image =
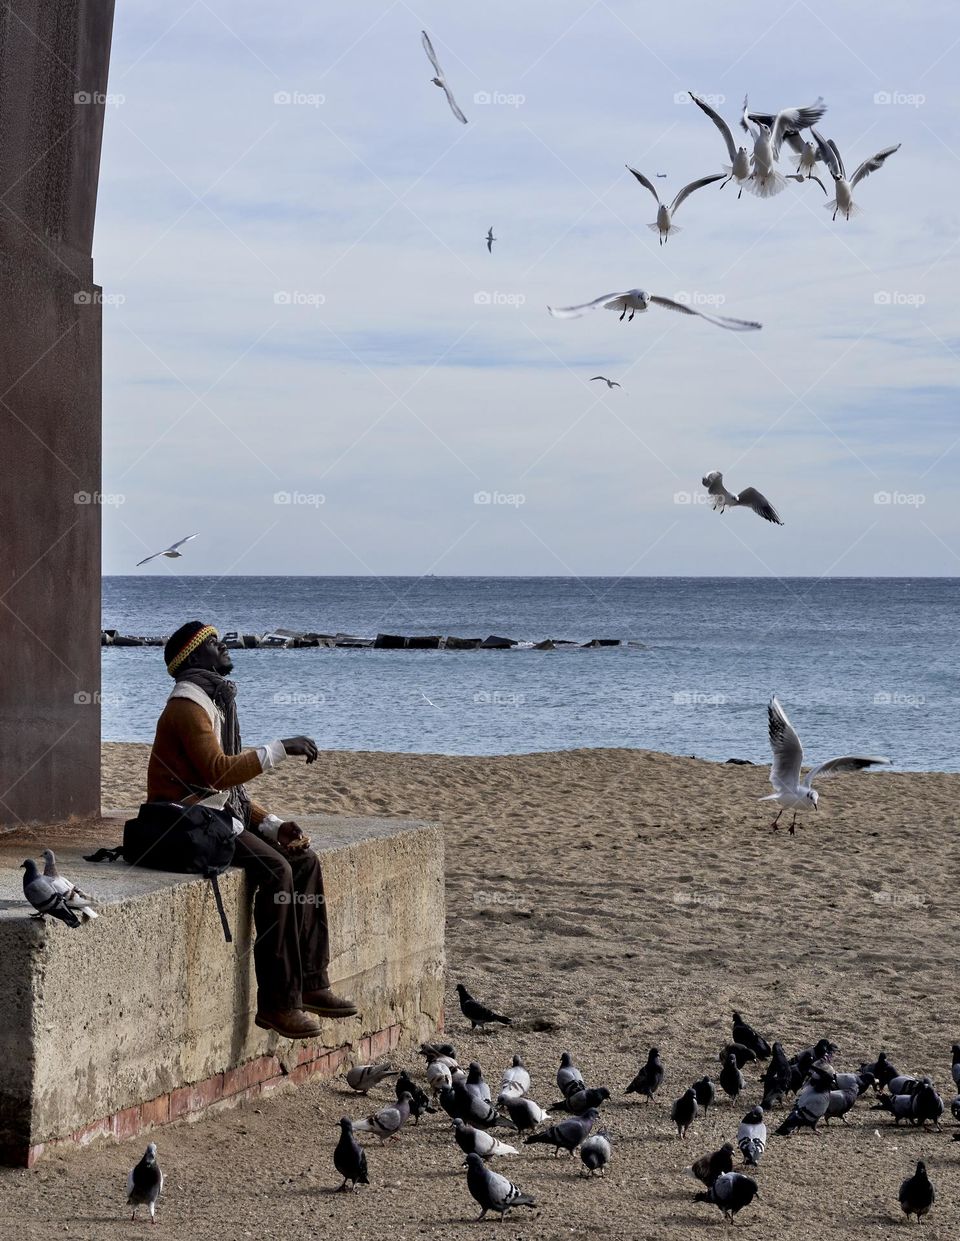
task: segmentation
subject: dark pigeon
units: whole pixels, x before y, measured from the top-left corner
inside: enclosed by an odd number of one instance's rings
[[[564,1099],[556,1102],[551,1107],[565,1110],[575,1115],[581,1115],[590,1108],[599,1108],[603,1102],[610,1098],[610,1091],[604,1087],[597,1088],[586,1088],[573,1092]]]
[[[480,1099],[488,1103],[491,1102],[491,1091],[489,1085],[483,1077],[481,1066],[477,1061],[471,1061],[468,1066],[467,1080],[464,1084],[466,1089]]]
[[[561,1093],[565,1097],[570,1094],[586,1088],[581,1072],[574,1064],[569,1052],[565,1051],[561,1055],[561,1059],[557,1074],[557,1085]]]
[[[709,1190],[695,1194],[695,1200],[714,1204],[723,1211],[724,1218],[732,1221],[738,1212],[748,1206],[758,1194],[758,1186],[755,1180],[743,1174],[730,1171],[719,1176]]]
[[[564,1149],[572,1156],[577,1147],[586,1139],[599,1115],[597,1109],[589,1109],[579,1117],[571,1117],[525,1139],[527,1145],[541,1143],[554,1146],[554,1157],[558,1154],[560,1149]]]
[[[898,1070],[890,1063],[885,1052],[881,1051],[876,1061],[871,1064],[860,1064],[861,1071],[870,1071],[876,1079],[878,1089],[884,1087],[894,1078],[900,1076]]]
[[[742,1044],[736,1043],[728,1043],[720,1051],[718,1057],[721,1064],[725,1062],[728,1056],[732,1054],[735,1057],[738,1067],[742,1068],[745,1064],[755,1062],[757,1058],[756,1054],[748,1047]]]
[[[813,1047],[805,1049],[792,1059],[791,1063],[796,1065],[803,1081],[806,1077],[815,1062],[819,1060],[825,1060],[830,1061],[835,1053],[839,1049],[836,1044],[825,1038],[821,1038]]]
[[[344,1179],[338,1188],[340,1192],[346,1190],[350,1181],[350,1188],[355,1190],[358,1184],[369,1184],[366,1152],[353,1135],[353,1123],[348,1117],[342,1117],[340,1123],[341,1134],[334,1151],[334,1165],[337,1171]]]
[[[731,1052],[727,1057],[718,1079],[721,1089],[731,1098],[735,1100],[743,1090],[745,1086],[745,1080],[737,1064],[735,1055]]]
[[[416,1125],[424,1112],[431,1114],[436,1113],[436,1108],[431,1105],[428,1096],[424,1090],[410,1078],[405,1069],[399,1075],[395,1084],[397,1101],[400,1101],[405,1092],[411,1096],[411,1114]]]
[[[924,1126],[928,1123],[933,1123],[937,1131],[941,1131],[940,1118],[944,1109],[944,1104],[942,1098],[936,1090],[929,1078],[923,1078],[913,1096],[912,1117],[915,1123]]]
[[[626,1089],[625,1094],[638,1093],[651,1100],[663,1082],[665,1071],[658,1047],[650,1047],[646,1064],[641,1068]]]
[[[499,1213],[501,1220],[507,1211],[518,1206],[534,1207],[536,1204],[534,1199],[505,1177],[487,1168],[479,1155],[472,1152],[466,1156],[465,1163],[467,1167],[467,1186],[471,1195],[480,1206],[482,1210],[477,1220],[483,1220],[488,1210]]]
[[[36,862],[32,859],[25,859],[20,866],[24,870],[23,883],[24,896],[37,912],[32,916],[42,921],[47,915],[65,923],[70,928],[79,928],[82,922],[67,905],[64,896],[58,892],[49,879],[39,874]]]
[[[471,1023],[471,1029],[482,1028],[491,1023],[512,1024],[511,1018],[496,1013],[472,997],[463,984],[457,984],[456,988],[459,998],[461,1012]]]
[[[671,1118],[677,1128],[678,1137],[682,1138],[686,1137],[690,1127],[697,1116],[699,1111],[695,1090],[691,1087],[687,1089],[683,1095],[673,1103],[671,1110]]]
[[[494,1127],[501,1121],[495,1106],[470,1093],[461,1083],[450,1087],[445,1087],[440,1090],[438,1097],[441,1106],[452,1119],[459,1119],[475,1127],[485,1129]]]
[[[732,1033],[733,1041],[751,1049],[758,1060],[765,1060],[771,1057],[771,1048],[768,1042],[751,1026],[743,1020],[740,1013],[735,1011],[732,1017]]]
[[[550,1119],[549,1114],[532,1100],[526,1097],[522,1097],[515,1099],[505,1099],[504,1104],[512,1122],[516,1127],[519,1133],[532,1132],[544,1121]]]
[[[714,1103],[716,1095],[716,1089],[714,1083],[708,1076],[704,1076],[693,1083],[693,1088],[697,1102],[703,1110],[705,1117],[709,1108]]]
[[[711,1187],[719,1176],[732,1171],[734,1148],[732,1144],[728,1142],[715,1151],[699,1157],[687,1171],[692,1176],[701,1181],[707,1188]]]
[[[931,1210],[935,1197],[934,1188],[928,1178],[924,1161],[917,1161],[915,1174],[901,1183],[898,1198],[905,1216],[916,1215],[918,1221]]]
[[[127,1183],[128,1205],[133,1207],[131,1219],[135,1221],[137,1206],[147,1205],[152,1224],[156,1223],[155,1212],[156,1204],[162,1190],[164,1177],[157,1161],[157,1145],[151,1141],[148,1145],[142,1158],[129,1174]]]
[[[595,1171],[599,1171],[601,1176],[605,1175],[605,1169],[611,1158],[611,1146],[608,1133],[602,1131],[589,1137],[581,1144],[579,1153],[588,1175],[592,1177]]]
[[[767,1065],[762,1079],[764,1087],[764,1095],[761,1106],[767,1111],[773,1106],[782,1102],[784,1096],[790,1089],[792,1078],[792,1070],[783,1048],[779,1042],[775,1042],[772,1049],[772,1055],[770,1061]]]
[[[952,1058],[951,1073],[952,1079],[956,1087],[960,1090],[960,1044],[954,1043],[952,1046]]]

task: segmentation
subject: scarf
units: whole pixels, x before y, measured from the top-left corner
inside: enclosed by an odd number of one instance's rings
[[[234,682],[211,670],[189,668],[175,674],[176,683],[187,682],[195,685],[208,695],[223,717],[220,740],[224,753],[229,756],[239,755],[242,748],[236,703],[237,687]],[[243,784],[233,786],[229,791],[225,807],[246,827],[250,825],[251,802]]]

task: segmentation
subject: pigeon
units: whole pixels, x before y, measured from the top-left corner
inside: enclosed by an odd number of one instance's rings
[[[740,1013],[734,1010],[732,1017],[732,1034],[734,1042],[748,1048],[753,1051],[756,1058],[760,1060],[765,1060],[771,1058],[771,1048],[768,1042],[754,1028],[744,1021]]]
[[[491,1103],[491,1090],[489,1085],[483,1077],[481,1066],[475,1060],[469,1063],[465,1089],[479,1099],[487,1103]]]
[[[745,1086],[745,1080],[738,1066],[734,1053],[730,1052],[727,1056],[723,1067],[719,1075],[718,1081],[721,1088],[729,1097],[735,1100],[743,1090]]]
[[[641,1068],[626,1089],[625,1094],[638,1093],[651,1100],[659,1088],[664,1078],[665,1069],[657,1047],[650,1047],[646,1064]]]
[[[821,97],[812,105],[785,109],[774,115],[759,114],[763,119],[755,120],[747,110],[747,102],[745,98],[743,114],[740,122],[742,129],[754,138],[754,149],[752,157],[752,172],[746,186],[760,198],[772,197],[785,189],[785,179],[774,166],[779,157],[781,145],[787,132],[797,132],[817,124],[827,110]]]
[[[834,179],[835,197],[826,204],[826,209],[833,209],[832,221],[840,213],[847,220],[860,213],[861,209],[853,202],[852,193],[857,184],[872,173],[880,169],[887,159],[900,149],[900,144],[886,148],[861,163],[851,177],[847,179],[843,162],[835,142],[831,139],[824,141],[815,128],[810,130],[817,144],[819,154]]]
[[[739,186],[738,198],[742,195],[743,189],[751,176],[750,155],[746,146],[737,146],[729,126],[715,111],[693,92],[688,92],[694,103],[712,120],[724,139],[731,162],[729,166],[725,166],[726,179],[720,189],[724,188],[731,179],[736,181]]]
[[[623,386],[619,382],[613,381],[602,375],[598,375],[591,378],[590,382],[598,381],[602,381],[606,383],[609,390],[610,389]]]
[[[951,1102],[950,1108],[951,1114],[955,1120],[960,1121],[960,1094],[957,1094]]]
[[[581,1115],[590,1108],[599,1108],[605,1100],[610,1099],[610,1091],[604,1087],[597,1088],[586,1088],[573,1092],[564,1099],[554,1103],[552,1107],[564,1110],[576,1115]]]
[[[502,1077],[502,1085],[506,1086],[510,1083],[514,1083],[520,1086],[522,1095],[529,1091],[531,1084],[530,1075],[521,1057],[515,1054],[509,1067],[504,1070]]]
[[[829,1066],[814,1066],[806,1083],[797,1096],[792,1110],[775,1132],[779,1136],[790,1136],[803,1126],[815,1130],[818,1122],[826,1113],[829,1106],[830,1092],[835,1088],[836,1078]]]
[[[43,874],[51,883],[54,889],[63,896],[66,905],[88,920],[94,920],[99,916],[89,903],[92,898],[78,887],[59,873],[54,852],[48,848],[41,853],[45,863]]]
[[[462,1084],[456,1084],[449,1088],[443,1088],[439,1093],[438,1098],[441,1106],[452,1119],[458,1118],[478,1128],[491,1128],[500,1123],[500,1117],[494,1105],[472,1093]]]
[[[894,1095],[880,1094],[870,1110],[884,1110],[890,1112],[894,1117],[894,1123],[898,1125],[902,1119],[912,1119],[914,1098],[912,1094]]]
[[[763,1120],[763,1110],[759,1106],[751,1109],[743,1118],[738,1128],[737,1139],[737,1144],[745,1163],[750,1166],[757,1166],[764,1152],[767,1138],[767,1127]]]
[[[941,1131],[940,1118],[944,1109],[943,1100],[933,1085],[929,1078],[923,1078],[913,1096],[912,1117],[917,1124],[924,1127],[929,1122],[933,1123],[937,1131]]]
[[[517,1099],[523,1097],[524,1093],[522,1085],[517,1081],[509,1081],[501,1085],[497,1100],[498,1105],[504,1105],[508,1099]]]
[[[353,1123],[348,1117],[342,1117],[339,1123],[341,1131],[340,1137],[334,1150],[334,1165],[338,1173],[344,1178],[342,1183],[338,1188],[340,1192],[346,1190],[349,1182],[351,1189],[355,1190],[359,1184],[369,1184],[366,1152],[353,1136]]]
[[[157,1145],[151,1141],[147,1147],[143,1157],[129,1173],[127,1183],[127,1203],[133,1208],[131,1218],[135,1220],[138,1206],[143,1205],[147,1206],[152,1224],[156,1225],[155,1208],[163,1186],[164,1177],[157,1161]]]
[[[914,1175],[905,1179],[901,1184],[898,1196],[901,1208],[906,1216],[916,1215],[918,1222],[930,1211],[935,1199],[935,1190],[928,1178],[924,1161],[919,1159]]]
[[[669,206],[660,201],[658,191],[652,182],[637,170],[627,165],[628,169],[641,185],[650,191],[658,205],[657,220],[648,226],[651,230],[658,232],[661,247],[671,234],[681,231],[673,222],[673,217],[680,206],[690,194],[697,190],[724,178],[724,173],[710,175],[691,182],[679,191]]]
[[[347,1083],[356,1093],[365,1094],[372,1088],[388,1077],[398,1075],[398,1071],[388,1064],[366,1064],[352,1067],[346,1074]]]
[[[186,543],[199,536],[195,533],[171,544],[170,546],[141,560],[135,567],[139,567],[158,557],[175,558],[181,558],[182,554],[178,549]]]
[[[410,1078],[406,1071],[402,1071],[395,1084],[396,1098],[399,1103],[404,1093],[408,1093],[411,1097],[411,1112],[416,1125],[424,1112],[433,1114],[436,1110],[431,1104],[426,1092]]]
[[[676,1126],[678,1137],[682,1138],[686,1137],[689,1129],[699,1112],[699,1106],[697,1102],[695,1090],[691,1087],[686,1090],[683,1095],[674,1102],[671,1109],[671,1118]]]
[[[732,1172],[733,1167],[733,1156],[734,1148],[732,1144],[727,1142],[716,1151],[699,1157],[686,1172],[700,1181],[709,1188],[721,1174]]]
[[[589,1137],[581,1144],[579,1153],[586,1170],[586,1175],[593,1176],[594,1172],[599,1171],[601,1176],[605,1175],[605,1168],[610,1161],[612,1152],[608,1133],[601,1131]]]
[[[467,1154],[465,1161],[467,1168],[467,1184],[470,1194],[481,1207],[481,1212],[477,1220],[483,1220],[489,1209],[500,1214],[501,1222],[505,1213],[513,1207],[522,1206],[535,1207],[535,1200],[506,1178],[486,1167],[478,1153]]]
[[[33,859],[25,859],[20,866],[24,870],[23,885],[24,896],[37,912],[31,916],[42,921],[48,915],[63,922],[72,929],[80,927],[81,921],[67,904],[62,893],[56,890],[50,880],[38,873],[37,865]]]
[[[886,1083],[886,1087],[889,1093],[894,1095],[903,1094],[915,1094],[921,1083],[921,1079],[915,1076],[911,1075],[900,1074],[893,1077]]]
[[[409,1118],[411,1109],[412,1099],[407,1092],[395,1105],[390,1105],[367,1117],[354,1123],[354,1132],[371,1132],[382,1141],[391,1138],[399,1138],[399,1131]]]
[[[586,1088],[581,1072],[573,1063],[570,1053],[565,1051],[561,1055],[561,1059],[556,1078],[558,1088],[564,1096]]]
[[[465,1154],[475,1153],[485,1160],[497,1156],[518,1155],[519,1151],[514,1147],[500,1141],[492,1135],[483,1130],[474,1128],[456,1117],[453,1121],[455,1141]]]
[[[425,30],[421,34],[423,47],[433,67],[436,76],[431,79],[434,85],[442,89],[446,95],[447,101],[454,116],[463,124],[468,124],[467,119],[460,108],[447,84],[430,39]]]
[[[741,506],[749,507],[752,511],[769,522],[779,525],[785,524],[765,496],[753,487],[749,487],[737,494],[731,493],[724,487],[722,472],[715,470],[706,474],[702,479],[702,483],[713,498],[713,510],[723,514],[727,508]]]
[[[816,1061],[822,1060],[831,1061],[834,1054],[839,1049],[836,1044],[825,1038],[821,1038],[815,1045],[800,1052],[791,1062],[796,1065],[801,1075],[803,1081]]]
[[[724,1046],[719,1053],[718,1059],[722,1065],[725,1062],[728,1055],[733,1055],[736,1061],[738,1067],[742,1068],[744,1064],[756,1062],[757,1058],[756,1055],[750,1048],[738,1043],[729,1043]]]
[[[456,988],[462,1013],[471,1023],[471,1029],[482,1028],[491,1023],[512,1024],[511,1018],[496,1013],[473,998],[463,984],[457,984]]]
[[[672,299],[652,294],[642,289],[631,289],[624,292],[608,293],[587,303],[566,307],[546,307],[553,318],[576,318],[601,307],[611,310],[620,311],[620,322],[629,314],[628,322],[632,321],[636,313],[645,313],[653,305],[687,315],[699,316],[719,327],[736,331],[748,331],[759,330],[763,327],[759,322],[742,320],[726,316],[713,315]]]
[[[454,1047],[448,1043],[437,1043],[423,1042],[419,1049],[419,1054],[424,1056],[426,1062],[430,1063],[436,1060],[440,1060],[446,1063],[451,1067],[457,1066],[457,1059]]]
[[[797,813],[801,810],[818,809],[819,792],[813,787],[815,779],[851,772],[861,771],[877,765],[890,765],[890,759],[881,757],[857,756],[845,756],[828,760],[816,766],[801,780],[803,749],[798,736],[774,693],[768,705],[768,728],[773,757],[770,780],[775,792],[758,800],[779,802],[780,809],[771,826],[775,829],[784,809],[792,809],[794,813],[789,834],[794,834]]]
[[[862,1072],[871,1072],[876,1079],[878,1088],[886,1086],[894,1078],[900,1076],[897,1070],[887,1058],[886,1052],[881,1051],[874,1063],[870,1064],[863,1063],[860,1067]]]
[[[442,1089],[450,1089],[453,1083],[451,1071],[448,1065],[437,1059],[426,1066],[427,1081],[436,1096]]]
[[[706,1116],[709,1107],[714,1103],[716,1095],[716,1089],[714,1083],[708,1076],[704,1076],[693,1083],[693,1088],[697,1102]]]
[[[782,1046],[779,1042],[775,1042],[772,1049],[772,1054],[763,1076],[764,1094],[761,1104],[764,1110],[768,1110],[775,1104],[781,1102],[784,1095],[790,1088],[792,1073],[791,1067]]]
[[[494,236],[492,226],[489,229],[485,239],[487,245],[488,253],[492,253],[492,243],[497,240]]]
[[[566,1119],[526,1138],[525,1145],[541,1143],[554,1146],[554,1156],[558,1155],[560,1148],[565,1149],[571,1156],[577,1147],[586,1139],[599,1115],[597,1109],[591,1108],[579,1116]]]
[[[758,1186],[755,1180],[743,1174],[731,1171],[721,1174],[706,1192],[700,1192],[695,1195],[695,1201],[712,1203],[721,1209],[725,1219],[733,1220],[737,1213],[752,1202],[758,1194]]]
[[[960,1089],[960,1044],[954,1043],[952,1046],[952,1058],[951,1073],[952,1079],[955,1085]]]
[[[550,1114],[529,1098],[523,1097],[516,1099],[504,1099],[504,1105],[511,1120],[521,1135],[527,1131],[533,1132],[538,1125],[552,1119]]]

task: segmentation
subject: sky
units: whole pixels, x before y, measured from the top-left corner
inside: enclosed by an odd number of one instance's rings
[[[243,0],[132,0],[116,7],[93,263],[103,291],[103,572],[220,574],[954,575],[960,566],[960,515],[957,503],[960,216],[957,57],[960,23],[952,3],[814,3],[658,6],[602,0],[529,5],[285,0],[281,11]],[[685,93],[703,94],[733,124],[744,100],[763,112],[825,98],[824,135],[835,139],[848,167],[897,142],[903,147],[854,192],[864,214],[832,222],[818,186],[792,184],[770,201],[709,185],[679,208],[681,231],[659,246],[653,200],[624,167],[640,168],[668,195],[728,160],[721,136]],[[762,332],[735,333],[655,308],[627,323],[605,310],[571,322],[552,319],[545,310],[635,287],[764,324]],[[712,513],[699,479],[717,468],[732,491],[757,486],[784,517],[779,528],[743,509]],[[419,41],[426,28],[469,124],[452,116]],[[195,531],[182,560],[136,561]]]

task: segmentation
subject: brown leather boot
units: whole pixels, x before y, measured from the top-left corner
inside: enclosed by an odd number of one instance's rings
[[[263,1029],[273,1030],[290,1039],[302,1039],[319,1037],[321,1030],[320,1023],[303,1010],[295,1008],[283,1010],[258,1010],[255,1019],[255,1025]]]
[[[349,1000],[338,997],[328,988],[323,988],[304,992],[302,999],[303,1008],[308,1011],[329,1018],[344,1018],[357,1015],[358,1011],[355,1005]]]

